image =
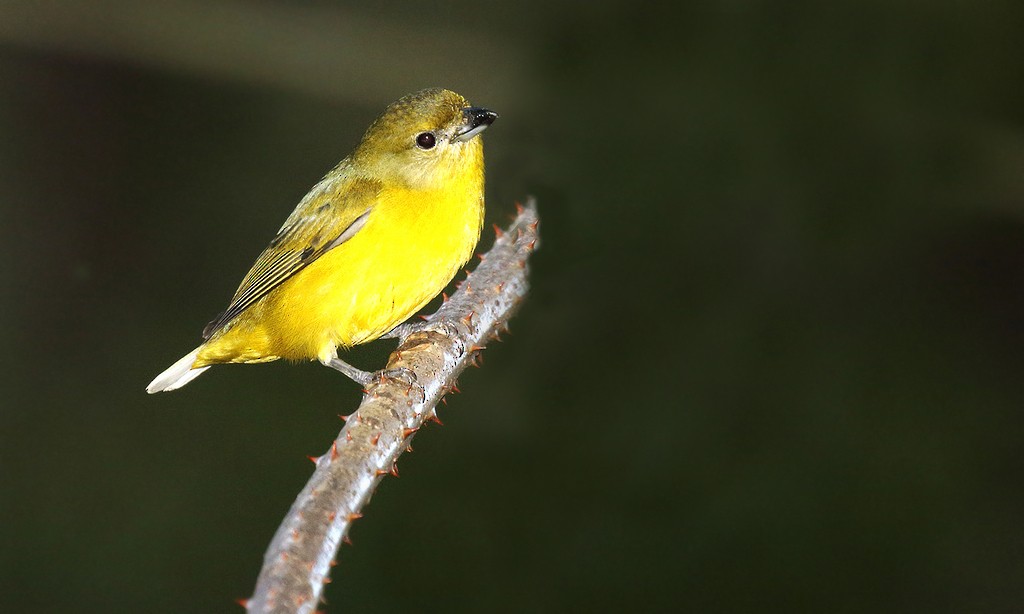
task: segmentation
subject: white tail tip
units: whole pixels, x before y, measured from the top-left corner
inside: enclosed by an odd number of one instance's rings
[[[146,391],[151,394],[166,391],[172,391],[182,387],[207,370],[208,366],[196,369],[191,368],[201,348],[196,349],[176,362],[158,376],[147,386]]]

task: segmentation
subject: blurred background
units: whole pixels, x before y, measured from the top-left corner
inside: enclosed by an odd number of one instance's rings
[[[509,221],[516,200],[538,196],[544,245],[532,264],[533,292],[505,342],[487,349],[485,366],[464,376],[456,395],[400,462],[401,479],[386,479],[340,555],[326,609],[339,612],[1019,611],[1024,595],[1024,377],[1024,3],[1007,1],[702,1],[655,9],[633,2],[397,3],[2,0],[0,18],[0,612],[241,612],[232,600],[250,595],[268,540],[313,468],[305,457],[325,451],[361,395],[350,381],[315,364],[220,367],[173,395],[146,396],[149,380],[190,349],[300,197],[355,144],[371,120],[392,100],[425,86],[446,86],[502,114],[487,136],[489,224]],[[364,369],[381,365],[393,344],[383,341],[349,356]]]

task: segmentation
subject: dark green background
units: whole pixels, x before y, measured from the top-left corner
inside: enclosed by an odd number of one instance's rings
[[[78,4],[17,1],[0,4],[0,577],[3,612],[241,612],[231,600],[249,595],[270,536],[312,469],[305,456],[323,453],[360,396],[352,382],[314,364],[216,368],[180,392],[150,397],[142,389],[153,376],[196,345],[202,326],[224,306],[242,274],[307,188],[347,152],[386,103],[421,86],[446,85],[503,114],[487,135],[489,222],[505,223],[526,194],[539,197],[544,245],[533,262],[533,291],[505,343],[493,345],[441,414],[446,426],[426,428],[356,525],[326,594],[331,612],[1018,611],[1024,598],[1024,377],[1024,4],[1017,2],[692,2],[679,9],[642,8],[639,2],[401,5],[183,1],[137,4],[109,1]],[[380,365],[391,344],[382,342],[351,356],[361,366]]]

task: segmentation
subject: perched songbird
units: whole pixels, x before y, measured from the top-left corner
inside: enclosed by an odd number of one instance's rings
[[[428,89],[407,96],[391,104],[369,128],[356,148],[307,193],[245,277],[225,311],[205,328],[201,345],[156,377],[146,390],[150,393],[179,389],[214,364],[316,359],[365,384],[371,376],[338,359],[336,350],[378,339],[410,317],[440,292],[471,256],[479,239],[484,211],[484,164],[481,134],[498,116],[488,109],[473,107],[460,95],[443,89]]]

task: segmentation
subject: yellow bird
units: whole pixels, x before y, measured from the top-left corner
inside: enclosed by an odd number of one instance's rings
[[[370,126],[357,147],[305,195],[242,281],[227,309],[204,329],[202,344],[156,377],[146,390],[150,393],[179,389],[214,364],[316,359],[365,385],[371,376],[338,359],[336,350],[378,339],[393,330],[438,294],[471,256],[480,236],[484,210],[484,166],[482,139],[477,136],[498,117],[492,110],[471,106],[463,96],[444,89],[427,89],[396,100]]]

